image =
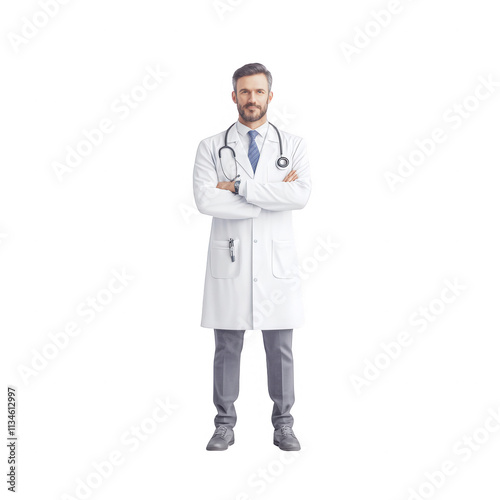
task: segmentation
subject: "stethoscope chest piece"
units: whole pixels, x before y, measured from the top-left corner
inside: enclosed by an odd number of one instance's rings
[[[230,130],[235,124],[234,122],[226,131],[224,141],[224,145],[219,149],[218,154],[222,170],[224,175],[228,180],[232,181],[240,177],[237,171],[237,163],[236,155],[234,149],[228,146],[228,134]],[[222,149],[227,149],[231,151],[235,164],[235,169],[236,177],[230,179],[226,174],[222,165]],[[273,124],[269,122],[269,123],[276,131],[278,137],[279,143],[280,152],[279,156],[276,160],[275,165],[279,170],[285,170],[289,166],[290,162],[288,158],[283,154],[283,145],[281,135],[277,127]],[[267,132],[266,135],[267,138]]]
[[[276,166],[277,168],[282,170],[286,169],[289,165],[289,159],[283,156],[280,156],[276,161]]]

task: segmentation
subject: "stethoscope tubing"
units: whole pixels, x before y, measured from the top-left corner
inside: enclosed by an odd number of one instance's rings
[[[241,165],[237,159],[234,149],[227,144],[228,135],[231,128],[236,125],[236,121],[227,129],[225,134],[224,145],[219,149],[218,154],[220,161],[222,171],[225,177],[231,182],[240,177],[237,170],[237,164]],[[222,165],[222,160],[221,155],[223,149],[228,149],[232,152],[233,158],[235,162],[235,171],[237,175],[232,180],[226,175]],[[283,147],[282,142],[281,135],[277,127],[269,121],[269,124],[273,126],[277,133],[279,141],[280,152],[280,156],[276,159],[275,165],[278,169],[283,170],[289,166],[289,162],[288,158],[283,155]],[[264,139],[264,144],[265,144],[267,137],[268,130]]]

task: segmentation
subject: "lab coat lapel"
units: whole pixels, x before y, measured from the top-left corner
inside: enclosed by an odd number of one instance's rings
[[[278,156],[279,150],[278,146],[279,140],[276,130],[269,124],[268,132],[261,151],[255,174],[248,157],[248,151],[245,151],[236,128],[236,125],[232,127],[228,136],[228,145],[232,146],[235,150],[236,156],[239,164],[250,178],[254,178],[261,182],[268,182],[268,172],[270,168],[275,168],[275,161]]]
[[[265,183],[269,181],[269,170],[275,168],[275,162],[279,152],[278,142],[279,142],[276,130],[269,124],[266,138],[261,149],[259,161],[255,173],[255,178],[258,182]]]
[[[239,167],[243,168],[243,169],[247,174],[250,178],[254,178],[254,172],[248,157],[248,152],[244,151],[238,132],[235,124],[231,129],[228,138],[228,145],[234,148]]]

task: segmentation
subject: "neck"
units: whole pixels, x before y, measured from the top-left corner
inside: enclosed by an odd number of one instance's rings
[[[254,130],[264,124],[267,120],[267,112],[260,120],[252,122],[248,122],[244,120],[240,115],[238,119],[243,125],[244,125],[248,127],[253,130]]]

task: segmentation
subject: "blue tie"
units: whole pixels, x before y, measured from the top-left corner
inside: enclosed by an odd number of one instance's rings
[[[251,139],[248,152],[248,156],[254,172],[255,174],[256,169],[259,159],[260,155],[255,139],[258,133],[256,130],[251,130],[247,133],[250,135]]]

